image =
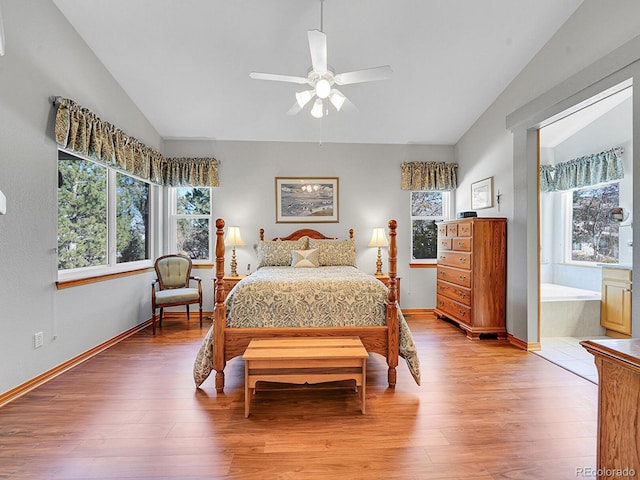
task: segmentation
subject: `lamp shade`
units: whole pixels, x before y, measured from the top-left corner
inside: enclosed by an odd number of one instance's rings
[[[330,94],[329,99],[330,101],[337,111],[340,111],[346,100],[346,98],[342,93],[335,89],[333,89]]]
[[[323,101],[319,98],[318,97],[315,101],[310,113],[315,118],[322,118],[324,114],[323,109]]]
[[[305,91],[300,91],[295,94],[297,103],[301,109],[302,108],[315,96],[315,90],[303,90]]]
[[[231,226],[233,227],[229,227],[225,241],[226,244],[232,246],[243,246],[247,244],[242,240],[239,227],[235,226]]]
[[[370,243],[367,245],[370,247],[381,247],[388,246],[388,241],[385,232],[385,228],[381,227],[374,228]]]

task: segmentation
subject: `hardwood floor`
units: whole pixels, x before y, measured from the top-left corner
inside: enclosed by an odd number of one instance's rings
[[[516,348],[502,340],[469,341],[460,329],[440,319],[413,316],[408,319],[421,355],[422,387],[415,384],[403,360],[398,369],[398,383],[394,391],[387,388],[385,360],[373,354],[367,362],[366,416],[361,414],[359,399],[353,388],[275,388],[258,392],[252,402],[250,418],[244,419],[244,363],[236,358],[227,365],[225,393],[216,395],[213,374],[197,391],[192,380],[193,361],[207,328],[199,329],[197,320],[189,324],[167,319],[155,338],[148,328],[0,409],[0,479],[329,479],[558,479],[593,478],[577,474],[577,468],[595,468],[597,386],[535,355]]]

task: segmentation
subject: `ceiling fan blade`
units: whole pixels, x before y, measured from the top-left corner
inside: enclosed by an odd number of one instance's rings
[[[373,81],[383,80],[387,79],[392,75],[393,71],[389,65],[377,67],[367,69],[343,73],[335,75],[335,83],[339,85],[345,85]]]
[[[326,74],[327,69],[327,42],[326,35],[322,32],[318,30],[308,30],[308,38],[313,70],[320,75]]]
[[[298,102],[295,102],[292,106],[287,112],[286,114],[289,115],[295,115],[301,111],[302,109],[303,108],[299,106]]]
[[[301,84],[308,84],[307,78],[300,77],[294,76],[277,74],[265,73],[251,72],[249,76],[253,79],[286,82]]]
[[[359,110],[357,106],[346,97],[343,105],[341,111],[353,113],[355,112],[359,112]]]

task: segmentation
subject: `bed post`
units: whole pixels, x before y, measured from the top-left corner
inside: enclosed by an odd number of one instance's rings
[[[259,237],[260,241],[264,241],[264,229],[262,228],[260,228],[259,233]]]
[[[389,270],[389,286],[387,316],[386,322],[388,327],[388,353],[387,357],[388,369],[388,379],[389,387],[394,388],[396,383],[396,368],[398,364],[399,340],[399,333],[397,287],[396,279],[397,275],[397,254],[396,237],[397,221],[392,219],[388,222],[389,230],[389,248],[388,252]]]
[[[219,217],[216,221],[216,245],[215,249],[216,257],[215,273],[216,279],[216,284],[214,299],[214,350],[213,354],[214,368],[216,370],[215,383],[217,392],[222,393],[224,386],[225,350],[226,307],[225,304],[226,291],[224,281],[224,257],[225,253],[224,236],[225,221]]]

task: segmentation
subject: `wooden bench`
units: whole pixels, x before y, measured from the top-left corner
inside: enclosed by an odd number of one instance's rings
[[[242,357],[245,362],[245,417],[249,417],[251,394],[255,393],[256,383],[260,381],[299,384],[311,384],[336,381],[355,380],[356,388],[360,387],[361,413],[365,414],[366,360],[369,355],[359,338],[333,337],[292,338],[252,339]]]

